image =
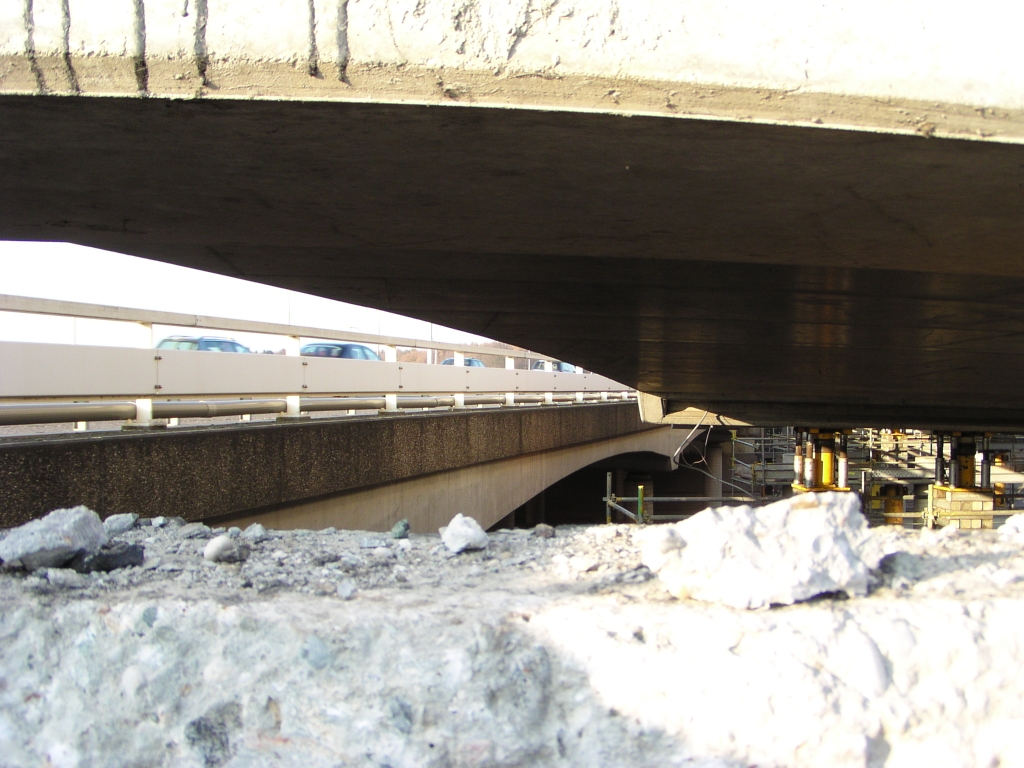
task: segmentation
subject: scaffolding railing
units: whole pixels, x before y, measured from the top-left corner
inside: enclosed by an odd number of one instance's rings
[[[606,513],[606,523],[611,524],[613,519],[613,512],[618,512],[635,523],[642,525],[657,522],[664,522],[688,519],[699,512],[671,515],[658,515],[653,513],[653,504],[664,502],[686,502],[726,504],[731,503],[754,503],[759,501],[753,497],[739,496],[669,496],[661,497],[645,495],[645,485],[638,485],[637,496],[618,496],[612,492],[612,474],[610,471],[607,475],[606,494],[604,498]],[[635,510],[631,510],[623,506],[620,502],[636,504]],[[646,512],[648,503],[652,506],[651,513]]]

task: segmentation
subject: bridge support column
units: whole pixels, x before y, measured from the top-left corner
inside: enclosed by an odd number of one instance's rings
[[[710,445],[706,453],[707,465],[707,470],[711,477],[705,476],[704,484],[705,496],[713,498],[721,498],[722,494],[723,464],[723,451],[721,445]]]

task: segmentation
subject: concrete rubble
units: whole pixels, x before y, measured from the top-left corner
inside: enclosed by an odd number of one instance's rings
[[[0,542],[0,561],[8,565],[21,565],[30,570],[63,565],[80,553],[91,554],[108,542],[108,536],[98,515],[87,507],[80,506],[69,509],[58,509],[41,518],[14,529]]]
[[[643,562],[658,575],[671,595],[748,609],[790,604],[828,593],[843,592],[851,596],[866,596],[871,575],[883,555],[869,531],[855,495],[847,493],[803,494],[758,508],[747,506],[708,509],[680,523],[650,528],[644,540]]]
[[[7,766],[252,766],[639,766],[984,766],[1024,764],[1024,676],[1018,659],[1024,633],[1024,550],[995,531],[908,531],[890,528],[848,533],[848,542],[874,545],[882,556],[865,596],[830,596],[757,611],[672,596],[640,559],[647,532],[636,526],[557,527],[548,539],[519,530],[491,532],[486,549],[452,554],[436,534],[393,540],[387,533],[267,530],[243,563],[214,563],[203,558],[207,538],[184,538],[177,522],[155,528],[139,523],[113,541],[146,548],[143,565],[81,575],[67,568],[0,570],[0,764]]]
[[[222,534],[208,541],[203,552],[204,558],[209,561],[223,563],[239,563],[247,559],[250,551],[248,546],[230,535]]]
[[[448,526],[441,528],[439,532],[443,543],[450,552],[457,554],[469,550],[481,550],[487,548],[489,541],[487,534],[473,518],[457,514],[450,522]]]
[[[134,513],[122,513],[109,516],[103,520],[103,526],[109,538],[131,530],[139,519],[139,515]]]

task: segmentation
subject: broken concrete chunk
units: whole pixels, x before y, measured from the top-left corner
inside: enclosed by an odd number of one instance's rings
[[[1007,518],[1005,522],[998,530],[1001,539],[1018,543],[1024,543],[1024,514],[1016,514]]]
[[[103,520],[103,526],[109,538],[126,532],[130,530],[134,527],[139,517],[136,513],[124,513],[111,515]]]
[[[204,550],[204,558],[209,561],[223,563],[234,563],[241,562],[247,559],[250,552],[249,547],[244,543],[225,535],[220,535],[209,541]]]
[[[269,538],[269,536],[264,526],[259,523],[254,523],[250,525],[242,532],[241,537],[251,543],[259,543]]]
[[[790,604],[827,593],[844,592],[852,596],[866,595],[872,570],[877,567],[883,553],[869,531],[857,497],[848,493],[804,494],[756,509],[749,506],[709,509],[675,525],[653,527],[642,536],[642,559],[675,597],[722,603],[738,608],[761,608],[776,604]]]
[[[92,553],[108,542],[108,536],[98,515],[84,505],[68,509],[58,509],[41,518],[14,529],[0,542],[0,559],[7,565],[21,565],[30,570],[41,568],[62,566],[80,552]]]
[[[178,531],[178,535],[182,538],[186,539],[207,538],[212,535],[211,529],[203,523],[196,522],[184,525]]]
[[[555,536],[555,530],[552,526],[542,523],[535,525],[532,534],[535,536],[541,538],[551,538]]]
[[[410,523],[406,518],[397,522],[391,529],[391,535],[393,539],[407,539],[410,532]]]
[[[71,560],[67,566],[80,573],[88,573],[97,571],[108,572],[125,567],[140,566],[144,563],[145,556],[144,546],[137,544],[130,544],[118,541],[103,546],[97,552],[89,554],[80,553]]]
[[[469,550],[481,550],[486,548],[489,540],[486,533],[477,522],[472,518],[457,514],[450,522],[447,527],[440,529],[442,541],[448,550],[456,554]]]
[[[81,589],[89,586],[89,580],[73,570],[64,568],[48,568],[45,572],[47,580],[51,586],[66,589]]]

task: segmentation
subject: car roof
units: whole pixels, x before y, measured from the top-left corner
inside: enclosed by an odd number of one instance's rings
[[[203,340],[232,341],[230,342],[240,343],[234,338],[219,336],[196,336],[174,335],[166,337],[162,340],[194,340],[198,341]]]
[[[352,346],[357,346],[370,349],[367,345],[359,343],[349,342],[310,342],[303,345],[304,347],[313,346],[347,347]]]

